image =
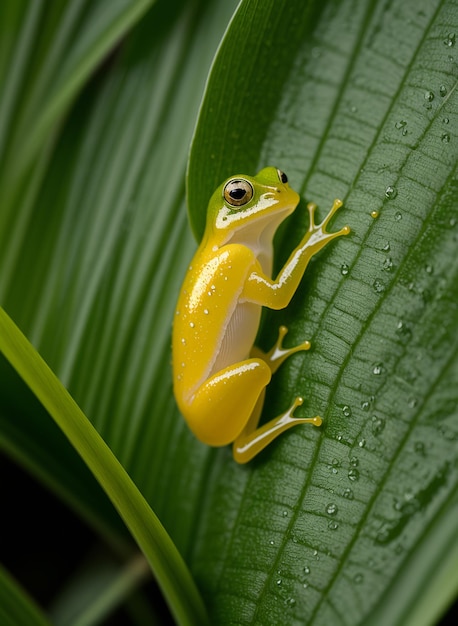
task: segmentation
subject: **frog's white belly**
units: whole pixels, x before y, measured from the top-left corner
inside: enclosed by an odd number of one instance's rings
[[[262,307],[256,304],[247,302],[237,304],[237,305],[225,329],[218,354],[213,364],[211,371],[210,376],[229,366],[249,358],[250,353],[254,343],[259,326]]]

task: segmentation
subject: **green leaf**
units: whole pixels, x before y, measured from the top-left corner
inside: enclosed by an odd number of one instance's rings
[[[45,617],[38,608],[6,571],[0,565],[0,620],[3,626],[49,626],[49,623]]]
[[[347,3],[243,2],[214,63],[193,143],[188,180],[190,215],[198,236],[204,227],[204,200],[217,184],[233,173],[253,173],[268,164],[281,167],[304,198],[316,201],[324,214],[336,196],[345,200],[334,228],[348,222],[353,235],[337,242],[316,260],[287,311],[267,314],[259,340],[265,349],[273,343],[280,322],[289,326],[291,346],[309,338],[313,350],[289,361],[268,388],[265,419],[281,412],[297,393],[305,397],[304,415],[320,414],[325,419],[321,432],[301,426],[288,434],[247,468],[235,468],[221,452],[210,476],[192,562],[217,624],[241,614],[245,624],[305,623],[310,624],[366,623],[374,609],[373,624],[429,624],[437,618],[458,589],[457,535],[450,531],[450,514],[456,519],[458,400],[458,267],[456,251],[458,216],[456,173],[457,154],[456,37],[458,16],[456,2]],[[308,224],[302,205],[277,239],[279,261],[284,260]],[[417,612],[417,602],[427,586],[437,591],[428,595],[428,611]],[[437,593],[438,583],[451,573],[445,593]]]
[[[0,350],[21,376],[59,426],[103,488],[129,529],[148,561],[167,600],[171,611],[179,624],[206,624],[207,620],[204,607],[183,560],[162,525],[124,469],[100,436],[59,381],[4,311],[0,307]]]
[[[349,3],[288,1],[242,2],[218,50],[200,113],[188,168],[189,206],[195,233],[201,233],[209,195],[226,176],[275,164],[285,171],[304,200],[276,239],[277,270],[307,227],[304,202],[315,200],[322,216],[336,196],[346,201],[333,227],[349,223],[353,234],[327,248],[310,267],[291,305],[284,312],[266,314],[258,341],[264,349],[273,343],[280,322],[289,326],[288,342],[311,340],[312,350],[288,360],[269,386],[263,420],[281,412],[298,392],[306,398],[303,415],[322,414],[322,429],[299,427],[284,435],[246,468],[235,465],[229,449],[211,450],[194,440],[175,408],[170,380],[170,328],[178,287],[195,246],[185,220],[183,179],[193,124],[210,61],[235,5],[223,0],[190,3],[158,2],[80,95],[64,119],[56,120],[51,144],[46,139],[25,180],[6,189],[10,210],[0,229],[0,300],[71,392],[131,476],[184,555],[206,599],[213,624],[379,624],[432,623],[458,590],[454,521],[456,517],[457,349],[457,308],[456,93],[457,7],[451,0]],[[98,527],[116,528],[109,506],[99,498],[88,473],[50,426],[50,421],[3,373],[0,377],[0,428],[3,448],[29,467],[38,467]],[[423,612],[418,597],[429,602]],[[27,97],[24,85],[17,103]]]
[[[194,506],[190,492],[201,493],[202,481],[199,471],[189,473],[190,481],[184,482],[171,459],[192,457],[195,468],[205,466],[209,451],[194,440],[176,411],[170,381],[170,323],[182,273],[194,246],[189,234],[184,207],[184,173],[193,125],[211,58],[234,6],[227,2],[203,10],[209,3],[195,2],[180,13],[172,3],[159,3],[132,34],[109,73],[82,93],[60,134],[41,186],[30,183],[31,204],[18,205],[14,219],[3,233],[10,249],[0,274],[0,297],[6,308],[68,388],[153,505],[182,549],[192,540],[193,528],[188,522]],[[3,448],[42,475],[95,524],[119,532],[119,526],[83,467],[45,414],[40,414],[4,366],[0,380],[4,382],[0,420]]]
[[[20,186],[20,199],[11,203],[15,208],[0,230],[1,246],[0,298],[81,403],[153,504],[158,503],[181,547],[192,541],[193,529],[188,519],[194,499],[187,499],[192,489],[200,493],[202,479],[197,475],[185,483],[173,463],[162,469],[175,450],[180,458],[198,446],[177,414],[170,389],[169,356],[169,324],[182,269],[192,248],[184,208],[184,174],[190,138],[210,61],[234,5],[228,2],[209,10],[206,2],[195,2],[183,9],[180,2],[163,2],[147,16],[102,71],[86,87],[66,119],[56,118],[53,142],[34,164],[36,174],[19,185],[15,179],[7,179],[9,197],[14,199]],[[0,358],[0,443],[3,449],[41,478],[80,513],[117,549],[125,555],[125,531],[85,466],[53,424],[17,380],[4,358]],[[159,432],[164,425],[184,434],[182,440],[166,446],[170,434]],[[204,463],[209,451],[201,446],[200,455]],[[17,101],[27,100],[26,84]],[[169,273],[174,265],[179,266],[172,281]],[[177,607],[186,597],[176,599]]]
[[[129,561],[122,565],[103,554],[96,553],[85,560],[82,566],[74,572],[71,580],[60,593],[49,611],[54,626],[82,626],[103,623],[103,619],[115,608],[122,604],[136,588],[150,576],[150,567],[142,554],[137,554]],[[144,623],[161,623],[157,616],[151,616],[151,609],[143,618]]]
[[[104,5],[83,0],[71,4],[59,1],[50,4],[40,0],[31,4],[25,0],[7,0],[2,4],[0,25],[2,40],[0,52],[0,71],[3,75],[1,105],[0,148],[4,155],[1,180],[10,182],[20,178],[63,114],[74,96],[107,53],[152,4],[154,0],[116,0]]]

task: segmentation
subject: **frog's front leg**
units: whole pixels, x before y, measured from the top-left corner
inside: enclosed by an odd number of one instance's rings
[[[299,245],[293,251],[275,280],[264,274],[260,266],[253,271],[246,282],[242,296],[248,301],[275,309],[282,309],[288,305],[297,289],[310,259],[330,241],[340,236],[350,234],[350,229],[347,225],[337,232],[328,232],[326,228],[334,214],[342,205],[341,200],[335,200],[329,213],[319,225],[315,224],[314,218],[316,207],[315,203],[309,203],[307,207],[310,218],[310,226]]]

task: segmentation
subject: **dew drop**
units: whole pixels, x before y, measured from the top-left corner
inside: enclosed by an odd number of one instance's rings
[[[409,492],[405,492],[403,501],[399,504],[398,510],[402,512],[403,515],[412,515],[417,512],[420,508],[420,503],[413,493]]]
[[[189,325],[192,329],[193,328],[195,327],[195,323],[194,322],[190,322]]]
[[[342,409],[342,411],[345,417],[351,417],[352,413],[351,407],[347,405],[344,405]]]
[[[441,141],[444,143],[449,143],[450,141],[450,134],[448,133],[442,133],[441,136]]]
[[[359,471],[356,469],[353,468],[349,470],[348,474],[348,478],[352,481],[357,481],[359,478]]]
[[[384,367],[382,363],[377,363],[373,366],[372,373],[375,375],[381,375],[384,371]]]
[[[424,92],[424,99],[428,102],[432,102],[434,99],[434,94],[432,91],[428,90]]]
[[[331,503],[327,505],[325,510],[328,515],[336,515],[338,511],[338,508],[336,504],[335,503]]]
[[[442,122],[445,124],[449,124],[449,119],[448,117],[444,117],[443,119],[442,117]]]
[[[379,279],[375,279],[373,283],[373,288],[376,293],[381,293],[385,290],[385,286],[383,282]]]
[[[411,337],[412,333],[410,328],[409,327],[404,321],[400,320],[397,325],[396,329],[396,333],[399,338],[405,342],[409,341]]]
[[[343,490],[342,495],[345,498],[349,500],[353,500],[354,496],[354,494],[351,488],[347,488]]]
[[[414,408],[417,406],[418,402],[417,398],[413,397],[410,397],[408,400],[408,404],[409,408]]]
[[[206,316],[207,315],[209,314],[209,310],[208,309],[204,309],[203,312]]]
[[[385,271],[391,272],[393,268],[393,261],[391,257],[388,257],[384,260],[382,268]]]
[[[331,520],[328,524],[328,528],[331,530],[337,530],[339,525],[338,526],[338,522]]]
[[[395,123],[395,128],[399,130],[404,130],[407,125],[407,121],[403,120],[401,120]]]
[[[447,88],[446,86],[442,84],[439,88],[439,93],[441,97],[445,97],[447,94]]]
[[[276,584],[279,588],[282,584],[282,579],[280,578],[276,580]]]
[[[341,274],[344,276],[348,275],[349,271],[349,266],[347,263],[343,263],[341,266]]]
[[[397,190],[392,186],[388,186],[385,191],[385,197],[388,199],[392,199],[396,198],[397,194]]]
[[[452,47],[454,46],[456,41],[456,37],[455,33],[449,33],[442,43],[448,47]]]
[[[385,427],[385,421],[382,417],[373,416],[372,419],[372,431],[375,436],[377,436],[381,434]]]
[[[285,604],[286,606],[291,608],[295,606],[296,602],[296,601],[294,598],[290,597],[285,600]]]
[[[359,459],[356,457],[354,456],[350,458],[350,465],[353,467],[358,467],[359,465]]]
[[[396,211],[396,212],[394,216],[395,221],[399,222],[400,221],[402,220],[402,213],[400,211]]]
[[[303,572],[305,575],[309,575],[311,571],[309,566],[304,566],[303,571]]]
[[[358,442],[358,446],[361,448],[364,448],[366,445],[366,440],[367,439],[363,438]]]

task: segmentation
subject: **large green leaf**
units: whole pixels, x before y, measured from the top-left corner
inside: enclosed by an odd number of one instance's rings
[[[174,464],[166,462],[174,456],[190,455],[192,449],[199,449],[195,464],[205,463],[209,451],[196,443],[176,413],[170,382],[170,321],[183,268],[194,245],[188,229],[184,207],[184,174],[192,130],[211,59],[234,6],[226,2],[212,7],[206,2],[195,2],[180,12],[181,3],[160,3],[145,17],[106,76],[101,73],[84,91],[60,134],[41,187],[30,185],[31,202],[17,207],[16,217],[3,232],[6,242],[15,242],[0,274],[0,294],[5,307],[67,386],[142,489],[150,503],[169,510],[177,541],[184,545],[193,535],[188,520],[195,502],[189,495],[192,489],[201,492],[200,472],[189,472],[191,483],[184,483]],[[33,418],[27,413],[23,391],[7,369],[3,375],[2,438],[7,449],[43,475],[89,518],[104,526],[116,524],[87,472],[51,422],[32,405]],[[202,33],[213,33],[203,40]]]
[[[116,508],[147,559],[167,599],[172,613],[176,618],[178,624],[200,626],[207,622],[205,611],[192,579],[181,557],[160,522],[117,459],[60,382],[3,310],[0,307],[0,350],[48,411],[94,475]]]
[[[286,434],[246,468],[235,465],[228,449],[210,450],[193,439],[177,412],[172,398],[169,365],[170,326],[177,290],[194,245],[185,219],[183,178],[192,127],[210,58],[235,5],[222,0],[197,3],[158,3],[113,58],[81,94],[66,121],[56,114],[51,145],[44,136],[40,160],[30,159],[30,175],[8,188],[8,217],[2,224],[0,300],[65,384],[128,471],[187,558],[210,608],[212,623],[276,624],[407,623],[432,623],[457,591],[456,540],[457,323],[456,78],[457,5],[450,0],[381,2],[242,1],[218,52],[200,113],[188,170],[189,205],[195,232],[201,233],[208,196],[225,176],[274,164],[284,169],[304,200],[316,200],[323,215],[335,196],[346,202],[333,227],[349,223],[353,235],[337,241],[313,263],[288,310],[265,316],[259,343],[268,348],[280,323],[288,324],[290,343],[310,338],[313,350],[290,358],[269,387],[264,419],[282,410],[299,391],[306,399],[302,413],[323,415],[322,429],[300,427]],[[121,534],[115,518],[77,457],[71,455],[49,419],[25,397],[8,368],[2,367],[0,425],[3,447],[42,475],[93,522]],[[277,238],[277,269],[307,226],[303,203]]]
[[[194,566],[217,621],[243,614],[243,624],[360,624],[374,611],[373,624],[431,623],[457,590],[457,480],[456,449],[458,409],[458,292],[456,156],[457,78],[455,35],[458,24],[457,4],[450,2],[415,2],[301,3],[265,2],[261,11],[255,1],[242,3],[213,68],[193,145],[189,173],[190,210],[196,233],[203,230],[202,202],[216,183],[234,172],[253,172],[269,163],[281,167],[302,195],[317,202],[325,212],[335,196],[343,198],[345,207],[335,224],[349,223],[353,235],[337,242],[314,265],[288,311],[267,315],[260,340],[267,348],[281,322],[290,326],[291,344],[310,338],[313,350],[291,360],[271,386],[265,413],[271,418],[299,392],[307,398],[305,412],[324,416],[322,432],[299,427],[248,468],[235,468],[221,454],[213,469],[193,555]],[[280,258],[284,258],[307,224],[302,208],[282,233]],[[205,154],[210,156],[204,175],[199,163]],[[221,111],[217,99],[235,104]],[[237,76],[238,92],[226,76]],[[432,571],[437,577],[445,586],[432,583]]]

